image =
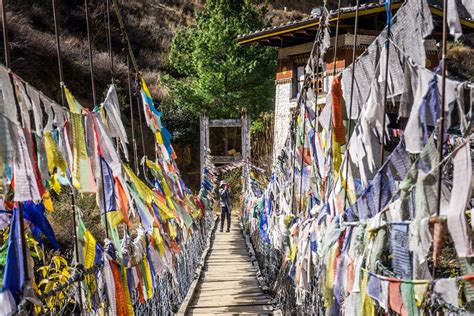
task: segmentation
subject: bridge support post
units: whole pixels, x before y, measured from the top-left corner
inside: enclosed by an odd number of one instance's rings
[[[208,116],[204,115],[203,115],[201,116],[200,117],[200,170],[202,171],[204,168],[206,161],[208,152],[209,144],[209,120]],[[202,174],[201,176],[201,181],[202,179]]]
[[[241,118],[241,123],[242,155],[242,159],[245,164],[242,170],[243,185],[242,188],[244,194],[247,189],[248,181],[248,177],[250,170],[251,155],[250,134],[250,121],[248,113],[244,113]]]

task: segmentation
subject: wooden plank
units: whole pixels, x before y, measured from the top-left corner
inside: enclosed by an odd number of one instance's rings
[[[222,290],[229,289],[238,289],[244,291],[256,289],[260,289],[258,283],[246,284],[239,283],[239,281],[237,280],[230,280],[232,281],[227,281],[219,283],[213,282],[206,282],[206,285],[199,288],[198,291],[199,293],[208,291],[212,291],[220,289]]]
[[[225,256],[220,256],[216,258],[207,262],[206,265],[210,267],[214,264],[219,264],[221,265],[226,263],[233,266],[233,265],[237,264],[242,265],[252,266],[251,261],[250,263],[249,258],[241,256],[236,256],[236,258],[230,259],[227,262]],[[216,255],[217,257],[217,253],[213,253]]]
[[[245,265],[225,264],[218,264],[220,265],[206,266],[205,267],[205,271],[215,271],[222,272],[224,268],[225,270],[226,268],[228,272],[229,267],[232,267],[232,271],[235,272],[251,272],[255,274],[258,271],[250,265]]]
[[[190,309],[190,314],[193,315],[200,314],[209,315],[215,313],[237,313],[240,315],[246,313],[256,314],[269,313],[273,312],[273,307],[270,305],[239,305],[235,306],[228,306],[224,307],[216,306],[212,306],[194,307]]]
[[[207,306],[216,307],[239,306],[252,304],[259,305],[264,305],[268,304],[268,298],[264,297],[258,298],[259,299],[254,298],[240,299],[236,298],[232,298],[230,297],[226,297],[220,301],[216,301],[216,297],[208,298],[199,298],[198,303],[199,301],[199,306],[191,305],[190,308],[197,307],[205,307]]]
[[[267,307],[249,306],[245,310],[234,307],[235,308],[194,308],[190,310],[189,315],[211,315],[215,314],[234,315],[273,315],[271,307],[265,306]]]
[[[209,120],[209,127],[239,127],[243,124],[242,123],[241,119],[212,119],[214,120]]]
[[[274,313],[263,311],[265,312],[258,312],[250,313],[244,312],[234,313],[230,313],[230,315],[246,316],[258,316],[271,315]],[[190,315],[209,315],[210,313],[206,310],[202,312],[199,310],[194,310],[194,308],[192,312],[190,312]],[[229,315],[229,313],[227,312],[218,312],[214,313],[211,312],[211,314],[226,314]]]
[[[241,161],[242,160],[242,156],[238,155],[240,156],[213,156],[212,158],[212,162],[215,164],[227,164]]]
[[[248,273],[252,273],[254,274],[258,271],[255,269],[251,267],[253,266],[241,266],[235,267],[232,265],[220,265],[215,268],[214,267],[210,268],[206,266],[205,266],[204,270],[207,272],[212,272],[217,271],[221,272],[223,269],[227,269],[228,272],[230,267],[231,268],[233,269],[231,271],[240,273],[244,272]]]
[[[206,296],[212,296],[214,297],[216,293],[214,292],[220,292],[217,294],[222,295],[229,295],[227,294],[236,295],[250,295],[255,294],[262,295],[261,293],[261,289],[259,288],[240,288],[228,287],[224,288],[220,287],[219,288],[215,287],[213,288],[208,288],[204,291],[203,291],[199,294],[201,297]]]
[[[247,303],[255,303],[260,302],[263,304],[268,304],[269,300],[267,296],[263,295],[260,293],[256,293],[240,294],[229,291],[224,291],[219,295],[233,297],[233,303],[227,299],[225,301],[227,305],[234,304],[241,304],[243,305]],[[208,303],[213,304],[216,300],[216,296],[213,292],[212,295],[203,294],[197,297],[200,305],[201,306]]]

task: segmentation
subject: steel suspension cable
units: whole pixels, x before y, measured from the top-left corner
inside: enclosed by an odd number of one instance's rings
[[[59,82],[61,96],[62,106],[65,107],[64,86],[64,80],[62,60],[60,39],[59,30],[59,24],[57,19],[56,0],[51,0],[53,15],[56,45],[59,75],[60,83]],[[71,202],[73,222],[73,232],[74,241],[76,262],[79,263],[79,258],[78,235],[77,231],[76,210],[76,203],[74,187],[71,185]],[[82,296],[82,286],[80,281],[78,281],[79,298],[79,302],[81,310],[81,314],[84,309],[83,301]]]
[[[444,122],[446,102],[446,73],[447,67],[446,63],[447,55],[447,17],[448,11],[447,4],[447,0],[444,0],[443,5],[443,26],[442,45],[441,72],[442,70],[441,79],[441,104],[439,124],[438,147],[438,153],[439,161],[441,161],[443,156],[444,147],[445,129]],[[437,201],[436,216],[440,216],[441,198],[442,180],[443,166],[441,165],[438,172],[437,187]]]
[[[360,0],[356,0],[356,6],[354,26],[354,36],[352,56],[351,82],[349,108],[349,112],[347,134],[346,138],[349,145],[350,134],[351,136],[352,122],[353,100],[355,78],[356,56],[356,52],[358,32],[359,7],[360,6],[359,1]],[[345,211],[347,203],[348,193],[348,183],[347,179],[349,170],[350,158],[349,146],[347,144],[346,149],[346,159],[345,174],[344,178],[346,182],[346,186],[345,190],[343,210]]]
[[[107,34],[108,46],[109,54],[110,66],[111,76],[112,84],[114,81],[114,75],[115,77],[114,70],[114,62],[112,48],[112,42],[111,29],[110,10],[110,0],[106,0],[106,4],[107,26]]]
[[[8,69],[10,69],[10,55],[9,44],[8,31],[8,27],[6,13],[6,7],[5,2],[8,0],[1,0],[2,18],[3,41],[3,46],[4,58],[5,64]]]
[[[117,0],[111,0],[116,16],[118,20],[121,33],[122,39],[126,44],[127,49],[129,58],[128,63],[132,65],[134,69],[135,73],[135,77],[136,89],[135,91],[139,116],[141,142],[142,148],[142,152],[145,156],[144,128],[143,125],[142,112],[140,109],[140,85],[141,73],[139,70],[136,60],[126,29],[124,20],[120,12],[120,9]],[[129,103],[133,106],[132,102]],[[129,96],[131,95],[129,92]],[[135,144],[135,148],[137,147]],[[131,93],[131,86],[130,91]]]
[[[140,109],[141,105],[140,88],[140,83],[138,78],[137,77],[136,84],[136,97],[138,109],[139,117],[140,128],[141,132],[140,134],[141,138],[142,149],[142,153],[145,157],[146,155],[145,149],[144,134],[144,129],[142,117],[142,112]]]
[[[92,90],[93,96],[93,106],[97,106],[97,99],[95,86],[94,73],[93,61],[92,50],[92,45],[90,33],[90,27],[88,9],[88,0],[84,0],[84,5],[86,21],[87,31],[88,46],[89,56],[89,63],[91,79]],[[102,153],[99,154],[99,159],[101,178],[101,186],[102,184],[101,197],[102,201],[104,210],[104,218],[105,226],[106,238],[109,239],[109,234],[107,212],[107,206],[105,194],[105,187],[103,170]]]
[[[112,4],[118,20],[121,33],[122,36],[127,46],[128,54],[129,54],[131,63],[134,68],[135,72],[138,76],[140,76],[140,72],[133,51],[132,46],[127,33],[126,30],[125,23],[121,14],[117,0],[112,0]]]
[[[447,38],[448,28],[447,21],[448,7],[447,0],[443,0],[443,25],[442,44],[441,67],[441,99],[440,110],[438,141],[438,156],[439,162],[442,162],[443,158],[444,145],[445,131],[444,121],[445,117],[446,97],[446,74],[447,42]],[[440,163],[437,178],[437,197],[436,216],[439,217],[440,215],[441,202],[442,186],[442,177],[444,164]],[[435,278],[436,274],[436,260],[433,260],[433,266],[432,270],[433,278]]]
[[[59,33],[59,25],[57,20],[56,1],[57,0],[51,0],[53,14],[53,18],[55,34],[56,46],[57,58],[59,77],[60,82],[59,82],[61,98],[61,102],[62,106],[65,106],[65,99],[63,86],[64,84],[64,79],[63,70],[61,49]]]
[[[341,4],[341,0],[338,0],[337,14],[336,25],[335,35],[334,46],[333,59],[333,63],[332,80],[334,80],[336,75],[337,65],[336,66],[337,60],[338,45],[339,29],[340,19],[340,15],[341,9],[340,11]],[[333,145],[334,133],[334,128],[332,128],[330,133],[331,137],[331,149]],[[331,165],[332,168],[334,168],[334,158],[331,151],[330,156],[331,158],[332,156],[333,162]],[[334,91],[331,92],[334,93]]]
[[[132,91],[131,69],[130,68],[130,58],[128,54],[127,55],[127,67],[128,73],[127,71],[128,77],[127,75],[128,87],[129,99],[130,113],[131,111],[130,118],[132,134],[132,147],[134,158],[135,173],[139,174],[138,173],[138,164],[137,145],[135,136],[134,117],[134,111]]]
[[[386,114],[386,108],[388,89],[388,76],[389,70],[390,48],[390,37],[392,20],[391,11],[392,4],[392,0],[385,0],[388,1],[387,12],[387,31],[385,44],[386,54],[385,66],[384,83],[383,108],[382,124],[380,134],[381,139],[380,156],[380,166],[383,166],[385,155],[384,144],[385,146],[385,136]],[[380,212],[382,208],[382,198],[383,182],[381,179],[379,188],[378,205],[378,212]]]
[[[335,37],[334,46],[333,65],[333,73],[332,71],[333,81],[336,74],[336,64],[337,60],[338,42],[339,30],[340,18],[340,14],[341,0],[338,0],[337,17],[336,24]]]
[[[88,10],[88,0],[84,0],[84,6],[86,22],[87,34],[88,47],[89,65],[90,74],[91,78],[91,82],[93,101],[93,107],[97,105],[97,99],[95,82],[94,73],[93,59],[92,50],[92,45],[90,31],[89,15]]]
[[[111,23],[110,16],[110,0],[106,0],[106,31],[107,45],[110,65],[111,81],[112,86],[114,83],[115,76],[114,69],[114,61],[112,47]],[[119,152],[119,147],[120,149],[119,143],[120,141],[118,136],[115,140],[115,144],[117,152]]]
[[[317,51],[316,60],[316,68],[314,64],[314,59],[311,65],[312,69],[312,73],[313,79],[309,86],[303,86],[298,102],[299,105],[303,99],[302,96],[303,91],[305,88],[310,89],[314,89],[314,73],[317,76],[315,92],[315,109],[314,107],[315,115],[315,123],[314,128],[316,129],[317,123],[316,125],[318,115],[315,114],[318,113],[317,102],[318,95],[319,91],[319,65],[321,53],[320,44],[322,43],[318,43],[321,39],[322,24],[320,19],[320,21],[318,29],[310,56],[313,59],[315,49]],[[300,190],[299,205],[299,209],[301,209],[302,203],[302,197],[301,193],[303,177],[304,153],[305,149],[306,135],[306,125],[304,120],[306,113],[306,105],[305,105],[302,122],[303,122],[303,138],[301,159],[300,182]],[[295,157],[293,160],[293,171],[295,167]],[[294,175],[293,177],[293,192],[294,190]],[[294,145],[296,149],[296,134],[295,137],[295,143]],[[294,150],[294,155],[296,155],[296,150]]]

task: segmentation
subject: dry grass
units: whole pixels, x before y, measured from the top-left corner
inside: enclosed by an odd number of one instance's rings
[[[167,95],[158,85],[160,74],[169,72],[167,55],[173,36],[179,28],[194,23],[196,12],[203,7],[204,0],[123,0],[121,4],[121,10],[126,22],[128,32],[139,67],[144,73],[147,79],[151,79],[151,89],[160,97]],[[13,70],[47,94],[59,100],[57,61],[54,31],[50,4],[40,0],[17,0],[8,4],[8,20],[10,27],[11,54]],[[62,56],[65,73],[65,81],[84,105],[91,107],[89,62],[83,2],[78,0],[57,2],[58,19],[61,33]],[[93,60],[97,91],[104,91],[110,80],[110,68],[105,25],[106,9],[103,1],[91,0],[89,8],[94,55]],[[308,0],[287,1],[267,1],[268,17],[273,25],[307,16],[316,3]],[[121,36],[116,18],[112,11],[112,41],[116,78],[126,87],[126,65]]]

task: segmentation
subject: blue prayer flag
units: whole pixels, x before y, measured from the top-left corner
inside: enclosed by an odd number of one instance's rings
[[[115,181],[111,169],[105,160],[101,156],[102,173],[102,177],[103,181],[102,188],[104,192],[104,199],[101,200],[101,210],[103,214],[105,209],[106,212],[114,211],[116,210],[115,189]],[[105,208],[104,205],[104,201],[105,200]]]
[[[15,208],[11,222],[9,238],[9,242],[4,275],[2,287],[2,291],[8,290],[18,305],[21,301],[19,294],[24,286],[25,276],[23,269],[24,265],[23,260],[21,237],[20,223],[18,214],[19,210]]]
[[[28,201],[23,203],[24,218],[31,222],[32,224],[30,228],[35,239],[42,244],[42,241],[40,237],[40,233],[43,233],[51,244],[54,249],[59,249],[59,244],[56,239],[53,229],[45,215],[45,208],[43,204],[36,204],[32,202]]]

